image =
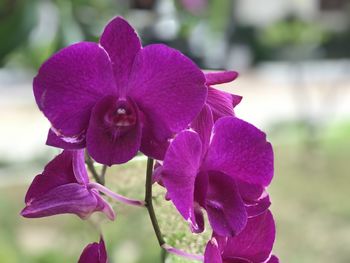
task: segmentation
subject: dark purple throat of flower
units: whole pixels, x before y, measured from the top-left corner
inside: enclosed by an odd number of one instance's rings
[[[115,108],[107,112],[104,119],[107,124],[118,128],[134,126],[136,124],[137,120],[137,116],[136,111],[132,105],[127,101],[123,100],[119,100],[116,104]]]

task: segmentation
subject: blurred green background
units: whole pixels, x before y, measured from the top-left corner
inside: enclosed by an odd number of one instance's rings
[[[161,42],[181,50],[204,69],[233,69],[240,72],[240,77],[235,82],[218,87],[244,97],[237,109],[237,115],[266,131],[275,151],[275,178],[270,189],[278,232],[274,252],[281,257],[281,262],[298,263],[350,263],[350,207],[349,198],[350,116],[350,5],[349,0],[266,0],[262,2],[253,0],[58,0],[0,0],[0,233],[0,263],[47,263],[76,262],[84,246],[88,243],[98,240],[99,228],[103,230],[111,262],[133,263],[160,262],[160,252],[145,209],[114,204],[118,219],[113,224],[100,215],[94,215],[90,220],[82,221],[74,216],[66,215],[34,220],[24,219],[19,216],[26,190],[32,179],[58,151],[44,145],[49,124],[36,107],[31,88],[31,81],[41,63],[60,48],[82,40],[97,41],[105,24],[115,15],[123,15],[138,30],[144,45]],[[201,254],[210,230],[201,235],[190,235],[186,225],[168,201],[163,200],[164,190],[155,186],[155,203],[161,226],[169,244]],[[130,163],[107,170],[107,184],[110,188],[128,196],[142,199],[145,174],[145,159],[138,158]],[[167,262],[190,262],[171,256]]]

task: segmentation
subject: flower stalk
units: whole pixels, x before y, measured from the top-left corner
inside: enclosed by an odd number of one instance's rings
[[[90,156],[86,150],[85,153],[85,162],[95,181],[100,184],[103,185],[105,185],[105,175],[107,167],[107,166],[104,165],[102,169],[101,175],[99,175],[95,168],[93,159]]]
[[[160,247],[162,248],[162,252],[161,256],[164,263],[166,258],[167,253],[169,253],[186,258],[193,260],[203,261],[203,256],[188,253],[172,247],[165,242],[163,235],[160,229],[156,215],[154,210],[152,196],[152,184],[153,182],[152,177],[154,164],[154,160],[152,158],[148,158],[147,161],[146,182],[145,187],[145,205],[149,214],[152,224],[155,233]]]
[[[153,171],[154,161],[152,158],[148,158],[147,161],[146,181],[145,188],[145,205],[146,207],[152,223],[153,228],[155,232],[158,242],[161,247],[165,244],[165,241],[161,232],[155,213],[153,205],[152,196],[152,175]]]

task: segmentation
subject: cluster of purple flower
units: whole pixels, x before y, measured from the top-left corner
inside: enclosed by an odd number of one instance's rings
[[[166,199],[171,200],[181,215],[189,223],[192,233],[204,232],[204,210],[207,215],[213,234],[206,247],[204,256],[191,255],[171,247],[161,241],[160,245],[169,252],[191,258],[202,260],[206,263],[279,262],[271,253],[275,237],[275,224],[269,208],[270,202],[266,189],[273,177],[273,150],[264,133],[245,121],[235,117],[234,108],[240,101],[241,97],[217,90],[211,86],[232,81],[238,76],[236,72],[203,73],[192,61],[179,52],[164,45],[150,45],[143,48],[135,31],[124,19],[117,17],[106,26],[99,43],[83,42],[72,45],[58,52],[43,64],[33,82],[35,99],[40,109],[52,125],[48,135],[47,144],[64,149],[62,153],[53,159],[45,168],[42,174],[35,177],[25,197],[26,206],[21,213],[23,217],[34,218],[66,213],[76,214],[83,219],[98,211],[104,212],[109,219],[114,220],[115,214],[108,202],[101,196],[101,192],[110,197],[127,204],[150,207],[147,201],[132,200],[113,192],[101,184],[90,181],[85,163],[84,149],[95,161],[108,166],[124,163],[130,160],[140,151],[150,158],[157,160],[152,177],[152,183],[157,183],[167,189]],[[87,245],[79,259],[80,263],[97,262],[106,263],[108,259],[102,236],[100,242]]]

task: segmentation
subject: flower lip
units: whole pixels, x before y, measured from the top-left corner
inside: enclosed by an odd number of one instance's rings
[[[105,113],[104,119],[105,123],[109,126],[120,128],[126,127],[130,127],[135,125],[137,121],[137,115],[136,110],[133,106],[128,100],[124,100],[118,99],[118,101],[113,105],[111,105],[110,109]]]

